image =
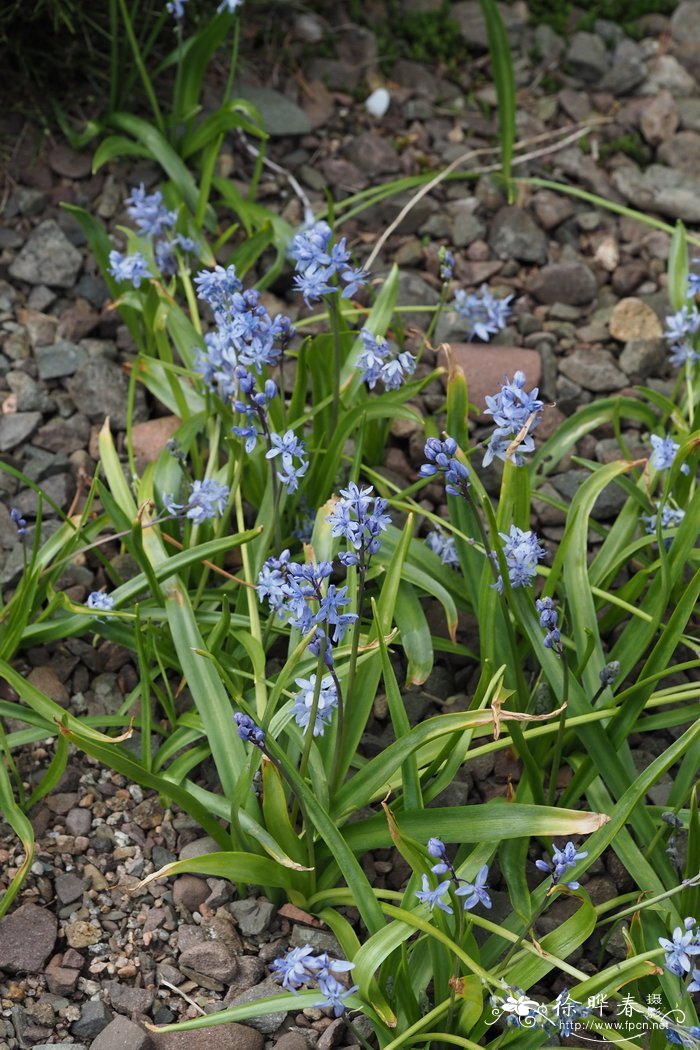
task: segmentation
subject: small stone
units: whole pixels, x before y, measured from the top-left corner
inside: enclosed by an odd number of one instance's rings
[[[39,378],[44,381],[59,378],[63,378],[74,374],[77,369],[85,360],[87,355],[84,349],[71,342],[64,341],[48,346],[37,347],[35,354]]]
[[[611,282],[614,290],[618,295],[627,296],[637,288],[647,276],[647,267],[645,263],[641,261],[631,261],[620,266],[613,272]]]
[[[79,412],[67,419],[55,417],[39,429],[33,438],[33,445],[51,452],[62,452],[68,454],[86,448],[90,435],[90,428],[89,421]]]
[[[647,75],[646,62],[643,49],[629,37],[625,37],[617,43],[611,62],[600,83],[600,90],[609,92],[616,96],[627,95],[640,85]]]
[[[102,357],[87,358],[67,383],[67,388],[77,408],[94,422],[101,424],[108,416],[112,426],[118,430],[125,430],[129,382],[126,375],[117,364]],[[146,416],[145,398],[142,386],[137,385],[134,410],[134,421],[143,421]]]
[[[190,912],[197,912],[209,895],[209,888],[207,882],[202,878],[192,875],[184,875],[177,878],[173,884],[173,904],[178,907],[184,907]]]
[[[231,982],[235,978],[238,967],[238,962],[236,957],[224,943],[212,940],[193,945],[181,953],[179,959],[179,965],[187,968],[221,983],[226,984]]]
[[[53,343],[59,322],[58,318],[43,313],[34,308],[17,310],[18,321],[26,328],[31,346],[35,348]]]
[[[544,233],[538,226],[528,211],[518,207],[509,205],[500,209],[493,218],[489,234],[489,245],[499,259],[516,259],[520,261],[542,264],[547,261],[547,241]]]
[[[46,666],[39,666],[32,669],[27,677],[27,681],[49,697],[49,698],[63,707],[67,706],[69,699],[69,695],[68,691],[56,674],[54,670]]]
[[[58,955],[54,957],[46,968],[44,974],[49,992],[63,996],[72,996],[76,989],[80,973],[78,969],[66,967],[62,963],[62,956]]]
[[[104,982],[103,987],[107,995],[110,1004],[119,1014],[144,1014],[150,1009],[154,1000],[154,989],[138,988],[114,980]]]
[[[62,905],[67,905],[82,898],[85,887],[84,881],[73,872],[67,872],[57,876],[55,882],[55,891],[58,902]]]
[[[306,1038],[301,1033],[289,1031],[282,1035],[274,1044],[273,1050],[309,1050],[309,1044]]]
[[[617,368],[613,357],[608,351],[590,349],[577,351],[560,361],[560,371],[564,376],[585,389],[595,392],[609,392],[619,390],[626,386],[628,381],[626,375]]]
[[[54,947],[57,934],[57,920],[51,913],[34,904],[28,903],[13,911],[0,922],[0,969],[12,974],[26,971],[38,973],[42,970]]]
[[[233,902],[230,906],[230,910],[235,917],[240,931],[246,936],[259,936],[268,929],[276,910],[274,905],[263,898],[256,900],[249,899]]]
[[[47,219],[35,229],[8,270],[12,277],[33,284],[41,284],[55,287],[70,288],[74,285],[79,270],[82,264],[82,255],[71,243],[55,220]]]
[[[271,136],[305,135],[311,132],[312,126],[305,112],[291,100],[281,93],[272,89],[245,83],[236,86],[236,97],[243,98],[252,103],[259,112],[264,130]]]
[[[658,159],[670,167],[692,175],[696,174],[700,168],[700,134],[693,131],[681,131],[661,143],[657,152]]]
[[[78,807],[72,807],[66,815],[65,824],[67,833],[76,836],[84,836],[89,835],[92,825],[92,815],[89,809]]]
[[[187,844],[180,849],[178,859],[182,861],[221,851],[221,846],[210,836],[204,836]]]
[[[481,4],[476,0],[461,0],[451,6],[450,16],[458,25],[463,38],[468,46],[482,52],[488,51],[488,34]],[[521,6],[502,3],[496,5],[512,46],[525,28],[525,17]]]
[[[304,925],[294,924],[290,940],[290,947],[302,947],[308,943],[317,952],[326,952],[337,958],[344,958],[342,949],[336,937],[328,931]]]
[[[661,91],[645,104],[640,114],[640,128],[644,137],[649,144],[655,146],[672,137],[678,125],[679,119],[679,113],[675,100],[669,91]]]
[[[532,198],[532,205],[540,225],[546,230],[555,228],[575,214],[576,207],[571,199],[548,190],[542,190]]]
[[[615,170],[612,174],[612,181],[616,188],[628,201],[641,210],[651,210],[683,221],[695,223],[700,221],[700,177],[661,165],[652,164],[643,172],[633,166],[625,166]]]
[[[103,937],[103,932],[101,927],[93,923],[88,922],[84,920],[76,920],[75,922],[67,924],[65,928],[66,939],[70,947],[77,949],[87,947],[91,945],[99,943]]]
[[[382,174],[394,173],[399,170],[400,162],[397,152],[387,139],[374,132],[365,132],[353,138],[348,153],[348,159],[362,171],[372,177]]]
[[[656,313],[649,304],[639,298],[629,297],[618,302],[613,309],[609,324],[610,334],[620,342],[643,339],[647,340],[662,338],[662,328],[661,323]]]
[[[39,426],[42,420],[41,412],[33,412],[12,412],[0,416],[0,452],[7,452],[29,438]]]
[[[79,1019],[71,1025],[71,1033],[80,1039],[93,1039],[109,1025],[113,1017],[111,1010],[100,1000],[89,1000],[82,1006]]]
[[[667,355],[667,347],[662,338],[656,339],[634,339],[627,342],[619,358],[619,365],[632,382],[638,383],[653,375],[658,375]]]
[[[639,89],[639,94],[646,96],[656,96],[662,90],[667,90],[676,98],[683,98],[698,95],[698,86],[693,76],[685,70],[683,66],[676,57],[670,54],[661,52],[653,57],[649,64],[649,75]]]
[[[80,179],[90,176],[92,168],[92,162],[90,153],[79,153],[71,148],[65,143],[60,143],[49,151],[47,159],[51,168],[57,174],[72,179]]]
[[[605,44],[601,38],[595,34],[582,31],[574,34],[566,53],[565,62],[574,76],[587,83],[598,84],[609,69],[610,59]]]
[[[137,459],[147,463],[156,461],[182,422],[179,417],[170,415],[156,418],[134,424],[131,433],[132,446],[134,454]]]
[[[156,1050],[263,1050],[264,1040],[263,1034],[247,1024],[229,1023],[229,1024],[183,1032],[155,1032],[152,1037]]]
[[[91,1050],[148,1050],[153,1044],[150,1036],[144,1029],[124,1016],[119,1015],[103,1029],[91,1045]]]
[[[391,96],[388,90],[383,87],[379,87],[372,92],[365,101],[365,108],[369,114],[377,119],[381,119],[387,112],[391,102]]]
[[[561,303],[572,305],[581,305],[591,302],[597,295],[597,282],[591,270],[582,263],[558,263],[543,267],[530,283],[529,289],[538,301],[546,304]]]

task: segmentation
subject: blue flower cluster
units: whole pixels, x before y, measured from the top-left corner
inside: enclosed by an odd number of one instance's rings
[[[185,6],[188,0],[169,0],[166,4],[166,10],[178,21],[184,18],[185,11]],[[225,10],[233,14],[241,4],[243,0],[222,0],[216,11],[220,13]]]
[[[695,1025],[681,1028],[679,1027],[673,1028],[667,1026],[664,1030],[668,1044],[679,1045],[690,1050],[699,1050],[700,1046],[700,1026]]]
[[[467,497],[469,485],[469,472],[466,466],[457,459],[455,454],[458,450],[457,442],[452,438],[447,436],[444,441],[436,438],[429,438],[424,447],[424,453],[428,462],[422,465],[419,472],[421,477],[433,477],[440,473],[444,473],[446,485],[446,492],[451,495]]]
[[[227,485],[218,483],[213,479],[196,480],[191,483],[189,495],[185,503],[177,503],[172,495],[164,495],[163,504],[169,514],[176,516],[182,515],[193,521],[197,525],[209,519],[220,516],[224,513],[230,490]]]
[[[236,722],[238,735],[243,741],[250,743],[263,751],[265,742],[265,733],[263,729],[257,726],[251,717],[241,712],[236,712],[233,716],[234,721]]]
[[[552,850],[552,863],[539,859],[535,863],[537,868],[551,875],[553,885],[560,884],[562,877],[569,868],[574,868],[578,861],[588,856],[588,851],[577,852],[575,845],[570,841],[561,849],[553,845]],[[579,888],[580,883],[576,881],[561,883],[572,890]]]
[[[201,270],[195,278],[198,298],[207,303],[212,310],[218,328],[205,336],[206,349],[196,351],[195,368],[210,389],[225,401],[230,401],[238,389],[236,369],[241,365],[251,368],[260,376],[264,367],[275,367],[294,334],[294,329],[287,317],[279,313],[273,320],[260,301],[260,293],[254,289],[244,290],[233,265],[225,268],[218,266],[211,270]]]
[[[331,722],[334,710],[338,707],[338,695],[337,688],[331,676],[327,675],[321,681],[318,704],[313,729],[313,736],[322,736],[325,730],[325,726]],[[312,674],[308,679],[300,678],[294,679],[299,689],[295,697],[292,711],[297,725],[303,730],[307,729],[310,722],[317,680],[316,674]]]
[[[386,340],[374,335],[369,329],[363,328],[360,333],[363,349],[356,366],[363,371],[362,379],[372,390],[380,380],[386,390],[398,389],[415,370],[416,362],[414,357],[409,351],[393,352]]]
[[[537,426],[544,403],[538,399],[538,388],[525,392],[526,377],[522,371],[516,371],[512,382],[507,379],[498,394],[486,397],[486,414],[492,414],[496,426],[487,447],[483,462],[484,467],[488,466],[496,457],[504,461],[509,458],[518,467],[525,463],[522,453],[528,453],[534,450],[534,441],[531,435]]]
[[[453,253],[448,249],[443,246],[441,246],[438,252],[439,265],[439,278],[446,284],[450,282],[454,275],[455,259]]]
[[[314,635],[309,645],[310,652],[318,657],[323,649],[325,663],[332,668],[334,664],[332,645],[341,642],[347,630],[357,620],[357,614],[342,612],[351,602],[346,586],[338,587],[327,582],[333,571],[332,563],[327,561],[302,565],[291,561],[289,550],[285,550],[279,557],[272,557],[266,560],[258,576],[257,589],[260,601],[267,599],[271,609],[279,615],[288,617],[290,625],[299,629],[305,634],[314,631]]]
[[[428,855],[438,861],[430,870],[437,875],[449,874],[449,878],[439,883],[435,889],[431,889],[427,874],[422,876],[422,890],[415,891],[417,898],[428,906],[431,912],[435,906],[452,915],[454,909],[443,900],[453,886],[456,897],[464,898],[463,904],[464,910],[470,910],[480,903],[487,908],[491,908],[492,904],[488,891],[488,865],[482,865],[473,884],[458,876],[448,856],[445,845],[439,838],[429,838],[427,845]]]
[[[540,544],[537,535],[532,530],[525,531],[512,524],[509,533],[498,533],[503,542],[503,551],[508,571],[511,587],[516,588],[530,585],[536,576],[538,561],[545,557],[546,551]],[[494,586],[501,594],[503,590],[503,581],[500,573]],[[494,552],[493,557],[497,565],[497,560]]]
[[[313,1005],[318,1008],[332,1008],[336,1017],[340,1016],[347,1007],[346,998],[358,990],[357,984],[347,988],[337,979],[337,975],[346,973],[353,969],[355,964],[348,961],[332,959],[326,952],[315,956],[313,947],[308,944],[304,946],[292,949],[286,955],[273,960],[270,967],[275,977],[281,980],[283,989],[296,993],[303,987],[317,987],[324,998]]]
[[[89,608],[96,611],[112,611],[115,601],[113,596],[104,592],[94,591],[89,594],[86,604]]]
[[[470,342],[474,337],[486,342],[505,327],[511,312],[510,302],[514,296],[510,295],[498,300],[492,295],[486,284],[482,284],[478,293],[466,293],[463,289],[456,290],[453,306],[457,313],[466,320],[468,326],[467,331],[467,338]]]
[[[694,363],[700,359],[700,355],[693,347],[692,340],[700,330],[700,313],[696,307],[685,305],[679,311],[664,318],[667,326],[663,336],[670,344],[669,361],[676,366],[681,366],[687,362]]]
[[[364,570],[368,567],[371,557],[378,552],[381,546],[381,535],[391,523],[391,517],[384,513],[388,501],[379,497],[373,497],[372,486],[362,489],[354,482],[350,482],[347,488],[339,490],[341,498],[336,502],[333,512],[325,518],[332,526],[332,536],[345,538],[351,549],[338,555],[339,560],[345,567],[358,565]]]
[[[540,626],[546,629],[547,632],[543,641],[544,646],[551,649],[558,654],[561,655],[563,651],[561,643],[561,636],[558,627],[558,614],[553,599],[549,597],[536,600],[536,609],[540,615],[539,622]]]
[[[128,282],[138,289],[144,279],[153,276],[148,262],[143,254],[137,251],[129,255],[125,255],[113,249],[109,254],[109,263],[108,272],[118,282]]]
[[[660,505],[655,503],[656,513],[652,515],[641,515],[640,520],[646,524],[645,532],[652,534],[656,532],[659,521],[662,529],[670,529],[678,527],[685,516],[685,511],[681,508],[675,508],[666,504]]]
[[[237,397],[233,401],[233,408],[247,418],[247,424],[232,426],[232,432],[245,440],[245,449],[248,454],[254,451],[259,437],[264,437],[267,444],[266,460],[279,460],[277,466],[277,477],[290,493],[297,491],[300,479],[305,475],[309,465],[305,444],[290,428],[283,434],[271,431],[266,407],[277,392],[277,386],[271,379],[265,380],[262,392],[257,390],[255,377],[241,365],[235,368],[233,377],[240,394],[246,397],[246,402]]]
[[[671,437],[663,437],[656,435],[650,435],[650,442],[653,448],[653,452],[651,458],[651,463],[657,471],[661,471],[670,468],[680,447]],[[680,468],[681,472],[687,475],[690,471],[688,464],[684,463]]]
[[[22,542],[26,538],[27,532],[27,522],[20,512],[17,508],[11,508],[10,513],[10,518],[17,528],[17,536]]]
[[[177,218],[177,211],[165,208],[161,191],[146,194],[145,186],[142,182],[139,187],[132,189],[130,197],[126,198],[127,212],[136,225],[139,235],[151,241],[157,266],[163,275],[172,276],[178,269],[177,248],[186,253],[197,252],[197,243],[190,238],[173,231]],[[138,289],[142,280],[153,275],[146,257],[140,250],[127,255],[112,250],[109,256],[110,267],[108,271],[118,282],[128,282]]]
[[[459,568],[460,564],[454,536],[446,534],[440,530],[434,529],[425,538],[425,542],[429,549],[439,556],[442,563],[453,568]]]
[[[684,926],[675,928],[671,940],[664,938],[659,938],[659,945],[665,949],[664,964],[665,968],[678,977],[683,978],[692,971],[692,980],[688,986],[688,991],[700,991],[700,969],[693,967],[692,958],[700,954],[700,931],[697,920],[692,917],[685,917]]]
[[[320,221],[295,235],[288,253],[295,263],[296,275],[294,279],[294,289],[301,293],[308,306],[342,287],[341,296],[350,299],[369,278],[369,274],[361,268],[354,269],[350,263],[350,254],[344,238],[331,246],[332,230],[326,221]]]

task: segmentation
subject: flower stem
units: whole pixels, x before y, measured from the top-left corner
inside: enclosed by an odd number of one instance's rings
[[[333,343],[334,365],[333,390],[333,397],[331,415],[331,426],[330,433],[335,434],[338,425],[340,405],[341,359],[341,344],[340,321],[337,292],[328,299]]]
[[[559,722],[553,752],[547,798],[547,805],[551,807],[554,803],[565,732],[566,714],[566,708],[564,708],[559,717]],[[562,651],[563,671],[563,683],[561,703],[565,703],[567,699],[569,675],[569,668],[566,656]]]

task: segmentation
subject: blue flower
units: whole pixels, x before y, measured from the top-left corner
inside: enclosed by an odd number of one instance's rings
[[[359,989],[357,985],[347,988],[337,980],[336,974],[346,973],[355,967],[353,962],[331,959],[326,952],[314,957],[312,946],[308,945],[290,950],[287,954],[274,960],[270,965],[275,977],[282,980],[282,986],[296,994],[301,987],[317,987],[324,997],[322,1001],[314,1004],[317,1008],[332,1007],[336,1017],[340,1016],[346,1008],[345,999]]]
[[[687,992],[696,992],[700,991],[700,968],[693,968],[692,973],[692,978],[691,982],[687,986]]]
[[[442,563],[455,568],[459,568],[460,564],[454,536],[446,534],[439,530],[432,530],[425,538],[425,542],[429,549],[439,556]]]
[[[17,535],[19,539],[23,541],[27,534],[27,522],[24,518],[19,510],[15,508],[11,508],[10,515],[11,520],[15,525],[17,529]]]
[[[240,712],[235,712],[233,718],[237,725],[238,735],[243,741],[251,743],[254,746],[262,750],[265,743],[265,732],[259,727],[255,723],[248,715]]]
[[[90,609],[98,611],[111,611],[115,603],[114,596],[101,591],[92,591],[88,597],[86,604]]]
[[[126,198],[127,212],[137,225],[138,232],[144,237],[156,237],[175,224],[177,217],[177,211],[168,211],[163,205],[162,193],[157,191],[150,195],[146,193],[145,187],[142,181],[139,187],[132,189],[130,197]],[[175,18],[180,18],[182,14],[175,14]]]
[[[430,889],[430,884],[427,875],[423,873],[422,878],[423,890],[416,890],[415,895],[421,902],[426,904],[432,913],[435,906],[449,914],[453,914],[453,910],[451,906],[444,903],[443,898],[449,890],[451,883],[449,879],[442,882],[434,889]]]
[[[184,17],[186,0],[169,0],[166,4],[166,8],[178,21]]]
[[[665,317],[666,327],[664,338],[672,343],[684,342],[687,336],[695,335],[700,328],[700,313],[696,307],[685,305],[677,313]]]
[[[462,288],[455,292],[454,308],[467,322],[467,338],[470,342],[475,336],[485,342],[489,341],[491,336],[496,334],[506,326],[511,310],[509,303],[514,296],[510,295],[502,299],[496,299],[490,292],[486,284],[482,284],[479,293],[466,293]]]
[[[462,883],[455,891],[456,896],[465,897],[464,906],[464,910],[469,910],[475,907],[479,903],[490,909],[492,904],[488,891],[487,881],[488,877],[488,865],[483,865],[479,871],[473,884],[468,882]]]
[[[332,535],[344,537],[357,554],[350,553],[341,559],[344,565],[361,564],[365,569],[370,558],[379,551],[381,544],[380,534],[391,524],[391,517],[384,513],[388,503],[385,499],[372,496],[373,490],[371,486],[363,489],[359,488],[355,482],[350,482],[347,488],[340,490],[341,499],[336,502],[333,512],[325,518],[332,526]]]
[[[231,14],[235,13],[238,8],[242,4],[243,0],[222,0],[217,10],[220,13],[225,10]]]
[[[277,476],[280,482],[285,485],[291,494],[299,488],[299,481],[305,474],[309,466],[304,443],[297,438],[293,431],[289,429],[282,435],[275,433],[270,434],[271,447],[266,454],[266,459],[272,459],[278,456],[281,457],[282,468],[277,471]],[[298,459],[298,465],[293,461]]]
[[[226,484],[220,484],[213,479],[194,480],[191,486],[189,497],[183,505],[175,502],[173,496],[164,496],[163,503],[169,513],[177,516],[182,514],[198,525],[204,521],[221,515],[224,513],[230,490]]]
[[[541,870],[551,874],[553,885],[559,884],[562,877],[569,868],[575,867],[578,861],[588,856],[588,851],[577,852],[573,842],[568,842],[562,850],[553,845],[552,852],[552,864],[542,860],[538,860],[534,863]],[[570,889],[578,889],[580,884],[576,881],[562,883]]]
[[[322,736],[326,725],[330,723],[338,703],[337,687],[329,674],[323,678],[321,683],[317,710],[313,730],[313,736]],[[309,724],[312,710],[317,678],[316,674],[312,674],[308,679],[300,678],[295,679],[299,691],[295,698],[292,710],[296,723],[302,730],[306,730]]]
[[[665,949],[664,967],[676,976],[683,977],[691,971],[692,966],[691,957],[700,954],[700,937],[694,928],[695,920],[691,918],[685,920],[685,928],[678,927],[674,929],[671,940],[659,937],[658,942],[661,947]]]
[[[454,273],[455,259],[453,253],[442,245],[438,251],[438,258],[440,263],[439,272],[440,278],[445,284],[452,280]]]
[[[542,599],[537,599],[535,604],[540,616],[539,622],[540,626],[546,628],[547,632],[543,641],[544,646],[560,654],[562,653],[561,640],[560,632],[557,625],[558,621],[558,613],[551,598],[547,597]]]
[[[516,588],[530,585],[536,576],[537,562],[546,556],[546,551],[539,543],[537,535],[532,531],[525,531],[512,524],[509,533],[499,533],[500,538],[504,541],[503,550],[511,586]],[[503,582],[500,576],[495,586],[501,592],[503,586]]]
[[[143,279],[151,276],[148,262],[141,252],[137,251],[130,255],[125,255],[113,249],[109,255],[109,263],[108,272],[118,282],[130,281],[137,290]]]
[[[659,471],[670,468],[680,447],[671,437],[662,437],[651,434],[650,441],[654,451],[651,457],[651,462],[655,469]],[[684,464],[680,469],[685,473],[689,472],[688,464]]]
[[[354,269],[350,266],[350,255],[344,238],[331,247],[332,230],[325,221],[320,221],[299,232],[294,238],[289,249],[289,255],[295,262],[294,288],[302,293],[307,306],[338,290],[339,285],[330,283],[339,278],[346,286],[341,293],[343,297],[350,298],[370,277],[362,268]]]
[[[424,447],[424,453],[428,462],[422,465],[419,472],[421,477],[431,477],[444,472],[446,484],[446,492],[451,495],[467,497],[469,472],[466,466],[454,456],[458,449],[457,442],[449,436],[443,441],[436,438],[429,438]]]
[[[505,461],[509,456],[516,467],[522,466],[525,462],[522,454],[534,451],[534,443],[531,434],[537,427],[544,404],[538,397],[538,387],[527,393],[525,389],[526,377],[520,370],[514,374],[512,382],[507,379],[498,394],[486,397],[486,406],[485,413],[493,416],[496,427],[487,447],[483,462],[484,467],[488,466],[495,457]],[[518,436],[527,426],[527,431],[523,437]],[[517,439],[517,446],[510,451]]]
[[[235,268],[232,264],[225,269],[218,264],[213,270],[202,270],[196,275],[194,282],[197,288],[198,297],[207,303],[215,312],[227,306],[232,295],[242,289],[242,284],[236,274]]]
[[[661,529],[669,529],[678,527],[685,516],[685,511],[681,508],[675,508],[665,504],[663,505],[655,504],[656,514],[640,517],[640,521],[645,522],[646,526],[645,531],[650,534],[654,534],[657,529],[657,525],[660,520]]]

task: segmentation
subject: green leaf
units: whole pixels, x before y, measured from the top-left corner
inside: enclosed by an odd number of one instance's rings
[[[502,19],[495,0],[480,0],[486,24],[493,79],[497,94],[499,117],[499,135],[501,150],[501,164],[505,181],[510,182],[513,145],[515,139],[516,117],[515,84],[509,42]]]
[[[671,305],[673,311],[680,311],[688,302],[688,259],[687,240],[685,228],[682,222],[678,221],[671,239],[668,262],[668,293]]]
[[[19,892],[24,881],[34,860],[34,831],[31,823],[17,804],[15,800],[10,779],[3,761],[0,761],[0,811],[5,819],[21,842],[24,858],[19,865],[15,874],[10,880],[0,900],[0,917],[5,915],[13,901]]]
[[[407,660],[406,687],[424,684],[433,669],[433,659],[434,655],[430,630],[425,613],[413,587],[404,578],[399,585],[399,593],[394,615],[395,621],[400,633],[400,638]]]

